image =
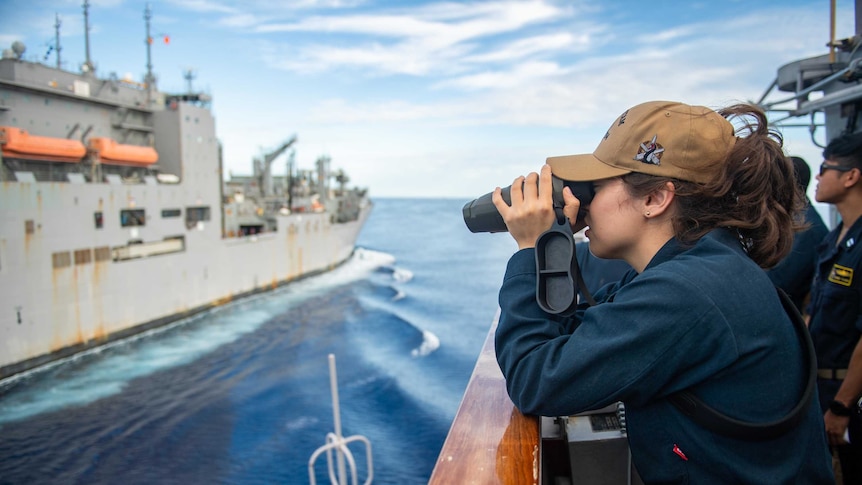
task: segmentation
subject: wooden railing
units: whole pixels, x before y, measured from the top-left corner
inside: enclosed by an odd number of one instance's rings
[[[429,482],[433,485],[468,484],[539,484],[541,475],[541,446],[539,417],[525,416],[517,410],[507,394],[504,378],[496,361],[494,346],[494,338],[497,322],[495,318],[487,337]]]

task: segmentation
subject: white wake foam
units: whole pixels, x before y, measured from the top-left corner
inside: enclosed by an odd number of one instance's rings
[[[395,290],[395,294],[391,299],[392,302],[397,301],[402,299],[406,297],[406,292],[400,289],[393,287],[394,292]]]
[[[411,355],[414,357],[423,357],[428,355],[437,350],[440,346],[440,339],[430,331],[424,330],[422,332],[423,336],[423,340],[419,347],[411,351]]]
[[[406,269],[400,268],[394,268],[393,271],[392,276],[395,281],[402,283],[408,282],[412,280],[414,276],[412,272]]]
[[[127,383],[133,379],[188,363],[255,330],[285,309],[285,303],[292,306],[336,287],[362,279],[380,267],[393,264],[395,259],[391,254],[358,248],[347,262],[330,272],[298,281],[271,292],[255,295],[177,322],[99,347],[30,371],[18,374],[0,382],[0,389],[7,388],[21,380],[35,379],[33,383],[21,391],[10,391],[0,402],[0,424],[28,418],[46,412],[57,411],[68,406],[85,405],[102,398],[120,393]],[[97,354],[103,354],[89,362],[82,363],[80,369],[65,369],[64,365],[78,362]],[[147,338],[185,325],[182,332],[161,335],[157,340]],[[188,324],[204,318],[208,320],[206,325],[193,326]],[[48,373],[57,369],[57,375]],[[243,311],[228,311],[239,308]]]

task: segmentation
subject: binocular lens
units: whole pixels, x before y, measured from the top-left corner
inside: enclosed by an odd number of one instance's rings
[[[474,233],[487,232],[507,232],[507,228],[503,219],[492,202],[493,191],[469,202],[462,209],[464,220],[469,230]],[[579,182],[565,181],[553,175],[553,195],[554,207],[561,210],[564,205],[562,191],[565,186],[569,186],[574,195],[580,200],[582,207],[590,203],[594,195],[594,190],[592,182]],[[511,204],[511,185],[502,189],[502,198],[507,204]],[[579,218],[583,216],[579,214]]]

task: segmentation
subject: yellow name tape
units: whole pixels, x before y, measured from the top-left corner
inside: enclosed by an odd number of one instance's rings
[[[828,281],[841,285],[849,287],[852,284],[854,269],[835,264],[832,268],[828,277]]]

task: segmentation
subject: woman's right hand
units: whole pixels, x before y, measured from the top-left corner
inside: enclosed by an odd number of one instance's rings
[[[500,187],[496,188],[492,196],[492,201],[505,222],[509,232],[518,244],[519,249],[535,247],[535,242],[541,234],[551,227],[556,216],[553,205],[551,168],[547,164],[542,167],[540,176],[534,172],[529,174],[525,177],[521,176],[514,180],[511,187],[511,207],[503,200]]]

